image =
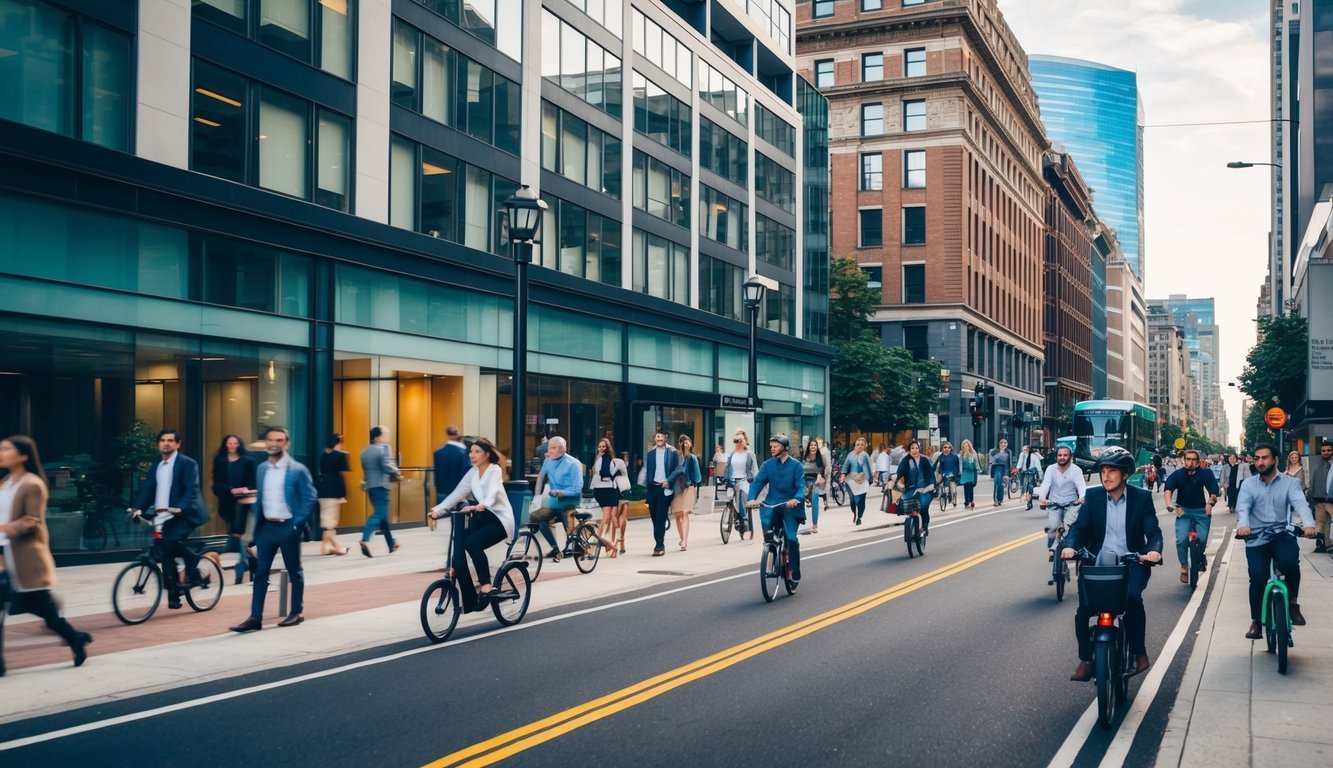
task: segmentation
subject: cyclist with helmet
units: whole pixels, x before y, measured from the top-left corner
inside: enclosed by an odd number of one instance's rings
[[[1113,447],[1103,451],[1095,466],[1100,475],[1101,487],[1087,489],[1085,500],[1069,530],[1061,557],[1072,559],[1080,546],[1096,554],[1099,562],[1113,562],[1121,555],[1135,553],[1140,556],[1140,565],[1130,567],[1124,623],[1130,650],[1135,656],[1135,673],[1142,673],[1151,665],[1146,650],[1146,617],[1142,597],[1150,576],[1149,563],[1161,563],[1163,539],[1150,491],[1127,485],[1136,468],[1133,457],[1123,448]],[[1072,681],[1085,682],[1092,679],[1091,650],[1088,633],[1088,620],[1092,617],[1080,588],[1080,604],[1075,616],[1075,628],[1080,662],[1071,676]]]
[[[759,495],[767,487],[768,493],[760,513],[764,534],[767,541],[774,524],[782,522],[793,582],[800,582],[799,547],[797,537],[799,524],[806,522],[803,504],[805,490],[803,463],[790,457],[790,440],[785,434],[775,434],[769,441],[772,458],[764,461],[749,488],[747,508],[760,508]]]

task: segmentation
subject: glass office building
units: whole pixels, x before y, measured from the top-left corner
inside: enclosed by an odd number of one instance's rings
[[[1094,194],[1094,207],[1099,218],[1116,232],[1124,257],[1140,280],[1144,280],[1144,239],[1143,232],[1144,184],[1143,111],[1135,73],[1094,62],[1053,56],[1029,55],[1031,82],[1038,96],[1042,121],[1052,142],[1075,157],[1078,167]]]
[[[802,180],[811,144],[797,105],[788,2],[766,2],[761,25],[743,4],[719,1],[686,19],[658,3],[395,0],[197,0],[182,14],[173,0],[0,0],[0,332],[0,433],[32,433],[51,477],[53,545],[62,553],[140,546],[139,534],[114,526],[109,536],[86,541],[87,520],[123,509],[135,485],[144,435],[169,426],[185,433],[184,453],[200,461],[205,501],[212,508],[211,457],[229,433],[256,449],[268,425],[291,429],[295,456],[313,467],[330,433],[341,432],[354,456],[367,442],[371,425],[388,425],[405,479],[394,489],[393,521],[418,523],[432,497],[430,460],[448,425],[493,439],[524,467],[544,434],[562,434],[585,462],[603,435],[635,463],[655,430],[688,435],[705,455],[734,428],[825,435],[827,271],[809,268]],[[513,274],[503,201],[524,182],[550,204],[531,275],[525,444],[510,446]],[[740,301],[741,282],[755,272],[778,283],[759,312],[759,414],[724,409],[723,397],[747,394],[749,329]],[[344,526],[361,525],[368,509],[356,493],[341,516]],[[729,30],[726,46],[702,35],[709,27]],[[201,533],[220,533],[216,517]]]

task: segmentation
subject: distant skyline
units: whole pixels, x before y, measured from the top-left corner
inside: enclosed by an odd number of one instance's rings
[[[1232,443],[1237,443],[1242,426],[1241,393],[1226,383],[1237,380],[1255,336],[1256,300],[1267,271],[1270,205],[1268,169],[1230,170],[1225,163],[1234,160],[1267,162],[1270,156],[1268,33],[1267,3],[1246,0],[999,0],[999,5],[1026,52],[1086,59],[1137,72],[1145,113],[1145,299],[1163,298],[1173,293],[1216,299],[1221,351],[1219,365],[1222,397],[1226,406]],[[1263,121],[1252,124],[1156,128],[1168,124],[1237,121]]]

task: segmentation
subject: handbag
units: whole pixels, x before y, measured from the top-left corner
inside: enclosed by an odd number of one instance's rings
[[[619,471],[614,475],[613,480],[614,485],[617,490],[622,493],[630,492],[631,488],[631,484],[629,479],[624,471]]]

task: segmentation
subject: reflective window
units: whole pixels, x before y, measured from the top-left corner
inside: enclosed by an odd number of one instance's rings
[[[700,61],[699,76],[699,93],[701,100],[710,104],[715,108],[743,125],[748,125],[749,104],[748,93],[706,61]]]
[[[635,114],[634,119],[635,130],[684,155],[692,155],[691,108],[661,88],[636,70],[633,74],[633,86]]]
[[[874,248],[883,246],[883,219],[882,210],[878,208],[872,209],[863,209],[858,212],[859,218],[859,247],[866,248]]]
[[[828,17],[834,15],[834,0],[812,0],[812,14],[814,18]]]
[[[883,7],[883,0],[861,0],[861,5],[862,11],[872,11],[881,10]]]
[[[794,270],[796,234],[794,229],[783,225],[764,216],[756,214],[756,235],[755,244],[757,257],[764,262],[789,271]]]
[[[124,151],[131,147],[132,111],[128,100],[132,83],[131,37],[100,25],[87,18],[38,0],[0,0],[0,119],[6,119]]]
[[[509,251],[505,233],[503,202],[518,188],[518,184],[430,147],[419,145],[395,134],[391,137],[390,168],[390,224],[504,256]]]
[[[311,18],[312,4],[311,0],[258,0],[258,40],[263,43],[290,56],[305,61],[310,59]]]
[[[756,195],[791,213],[795,213],[795,173],[762,153],[755,152],[755,189]]]
[[[882,53],[867,53],[862,55],[862,82],[869,82],[881,80],[884,78],[884,57]]]
[[[350,189],[351,151],[350,140],[351,134],[350,119],[328,110],[319,109],[317,158],[319,164],[316,181],[315,203],[339,210],[348,210]]]
[[[622,37],[623,6],[619,0],[569,0],[573,5],[617,37]]]
[[[548,102],[543,102],[542,167],[602,193],[618,199],[621,194],[621,141]]]
[[[706,185],[701,184],[700,189],[699,214],[699,234],[734,249],[749,252],[748,216],[748,205],[719,192]]]
[[[925,303],[925,264],[910,264],[903,266],[903,303],[910,304]]]
[[[863,104],[861,108],[861,136],[872,136],[884,134],[883,104]]]
[[[689,304],[690,262],[689,247],[643,231],[636,228],[633,232],[632,272],[633,289],[639,292],[684,304]],[[639,348],[632,340],[630,346],[632,363],[646,354],[647,350]],[[696,373],[702,372],[697,368],[680,368]],[[711,373],[711,362],[708,367]],[[669,367],[664,370],[675,370]]]
[[[635,150],[633,156],[633,205],[637,208],[669,222],[688,228],[690,224],[690,176],[643,152]]]
[[[755,130],[758,137],[767,142],[788,156],[794,158],[795,154],[796,131],[795,127],[776,115],[761,104],[756,102],[755,107]]]
[[[926,75],[926,53],[924,48],[915,48],[905,50],[905,57],[904,61],[905,73],[906,77],[914,77]]]
[[[903,245],[924,245],[926,241],[926,209],[922,206],[912,206],[902,208],[903,220]]]
[[[699,308],[738,321],[743,320],[742,286],[746,278],[745,268],[700,253],[699,265]]]
[[[275,90],[265,87],[261,92],[259,123],[259,186],[304,199],[308,196],[308,175],[307,148],[309,144],[309,103]]]
[[[501,344],[501,318],[500,297],[399,275],[342,265],[337,268],[337,294],[335,314],[338,323],[411,333],[469,343],[496,346]],[[505,304],[512,304],[512,299],[506,299]]]
[[[792,27],[792,19],[788,0],[748,0],[747,5],[750,16],[759,22],[760,28],[779,44],[780,50],[790,53],[790,34]]]
[[[544,41],[543,76],[565,90],[619,119],[622,115],[621,62],[619,58],[582,34],[576,27],[560,19],[544,9],[543,14]],[[554,47],[555,51],[545,52]]]
[[[621,222],[594,213],[572,203],[549,196],[544,196],[549,206],[547,217],[544,221],[539,263],[545,267],[583,278],[617,286],[621,285]]]
[[[877,152],[861,154],[860,159],[861,166],[860,177],[860,190],[865,191],[875,191],[882,190],[882,154]]]
[[[926,129],[926,104],[925,100],[908,100],[903,102],[904,116],[904,131],[914,131]]]
[[[706,118],[701,118],[699,147],[700,165],[740,186],[748,186],[748,146],[746,142],[718,126]]]
[[[790,334],[795,331],[795,288],[790,284],[779,282],[778,289],[766,292],[760,313],[761,323],[765,328],[779,333]],[[763,379],[771,383],[773,379]]]
[[[414,1],[431,10],[472,35],[492,46],[515,61],[522,61],[522,31],[524,0],[416,0]]]
[[[926,184],[926,154],[924,150],[908,150],[903,153],[904,162],[903,166],[904,170],[903,187],[908,188],[924,188]]]
[[[814,74],[816,87],[821,88],[832,87],[835,83],[835,64],[833,59],[823,59],[814,61]]]
[[[280,52],[347,80],[354,79],[355,67],[354,58],[355,0],[193,0],[192,7],[195,16],[244,35]]]
[[[244,183],[248,181],[246,154],[249,147],[249,132],[247,124],[245,102],[249,98],[247,81],[240,76],[196,59],[194,63],[194,88],[192,96],[191,170]]]
[[[636,7],[633,11],[633,43],[635,52],[657,66],[687,88],[692,87],[693,56],[689,47],[678,40],[650,18],[645,17]]]

